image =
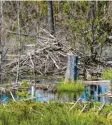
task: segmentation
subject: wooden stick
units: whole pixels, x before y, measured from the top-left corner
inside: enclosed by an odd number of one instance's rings
[[[104,102],[99,108],[97,112],[97,114],[102,110],[106,103]]]
[[[71,107],[69,111],[71,111],[76,105],[80,100],[82,98],[79,97],[75,104]]]
[[[16,101],[11,91],[10,90],[10,94],[14,102],[15,101]]]
[[[84,111],[87,105],[86,103],[80,112],[79,115]]]

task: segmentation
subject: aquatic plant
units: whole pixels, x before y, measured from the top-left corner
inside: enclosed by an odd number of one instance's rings
[[[78,92],[76,93],[81,92],[84,90],[84,85],[81,81],[77,81],[75,82],[71,82],[63,83],[65,82],[58,83],[56,87],[57,91],[57,92],[61,93],[62,92],[75,92],[73,93]]]

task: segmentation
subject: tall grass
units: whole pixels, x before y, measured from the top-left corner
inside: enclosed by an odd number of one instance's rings
[[[68,82],[66,83],[62,82],[57,84],[57,88],[56,86],[58,92],[82,92],[84,90],[84,86],[82,82],[80,81],[76,81],[78,82]]]
[[[83,83],[81,81],[78,81],[74,82],[61,82],[57,84],[56,89],[59,97],[66,97],[67,100],[72,101],[80,96],[84,90],[84,88],[85,88]]]

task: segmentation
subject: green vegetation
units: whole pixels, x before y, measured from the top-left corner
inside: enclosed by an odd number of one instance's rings
[[[68,82],[66,83],[62,82],[57,84],[57,90],[59,93],[64,92],[69,92],[67,93],[71,92],[75,92],[73,93],[78,92],[82,92],[84,90],[84,86],[81,81],[76,81],[78,82]]]
[[[73,101],[75,99],[80,96],[84,89],[84,86],[81,81],[76,81],[78,82],[61,82],[57,84],[56,89],[59,96],[59,97],[62,96],[66,96],[66,98],[69,98],[69,101]]]
[[[102,74],[102,78],[105,79],[112,80],[112,68],[107,68],[107,70],[106,68]]]
[[[104,79],[111,80],[111,90],[112,88],[112,68],[108,68],[104,70],[102,74],[102,78]],[[112,102],[112,98],[110,101]]]
[[[17,92],[17,96],[20,98],[24,98],[28,97],[28,93],[27,88],[28,90],[29,82],[27,80],[23,80],[20,85]]]
[[[92,106],[90,109],[90,106],[88,107],[81,113],[82,107],[83,109],[83,104],[80,104],[80,103],[77,105],[70,111],[69,110],[72,106],[71,104],[57,103],[55,102],[45,103],[26,101],[28,102],[11,102],[6,105],[5,108],[1,105],[0,108],[0,125],[111,125],[112,123],[112,114],[109,115],[112,109],[112,107],[110,104],[109,107],[111,108],[106,111],[103,111],[103,110],[98,114],[97,115],[96,110],[98,110],[98,105],[101,105],[99,104],[95,104],[95,103],[91,105]],[[106,105],[105,108],[106,110]],[[108,109],[108,106],[107,107]]]

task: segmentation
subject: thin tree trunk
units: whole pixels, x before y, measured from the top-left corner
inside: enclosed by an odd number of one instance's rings
[[[2,37],[3,33],[2,35],[3,31],[3,14],[2,1],[0,1],[0,30],[1,28],[0,37],[0,86],[2,83]]]
[[[21,42],[20,29],[20,3],[21,2],[17,1],[17,14],[18,28],[18,35],[17,40],[18,38],[17,42],[19,43],[19,47],[18,56],[19,54],[18,59],[18,63],[17,66],[18,64],[17,69],[16,82],[17,85],[19,79],[20,65],[20,57],[21,55],[20,50],[21,46]]]
[[[39,25],[38,21],[39,23],[38,18],[37,16],[36,30],[36,34],[37,32],[36,37],[34,49],[34,58],[33,65],[34,63],[33,68],[33,75],[34,79],[33,77],[34,80],[34,84],[36,88],[36,51],[37,45],[39,34]],[[38,14],[36,15],[39,15],[40,10],[38,5],[38,1],[37,3],[37,7],[36,11]]]
[[[112,1],[107,1],[109,2],[108,11],[108,16],[112,16]]]
[[[90,23],[91,27],[90,25],[92,34],[91,37],[91,43],[90,47],[91,53],[91,59],[94,60],[95,58],[94,48],[95,38],[95,34],[94,36],[95,32],[94,26],[95,24],[94,25],[95,17],[95,4],[92,0],[90,3],[90,15],[91,25]]]
[[[47,7],[48,17],[48,22],[49,30],[51,34],[54,34],[54,23],[53,12],[53,8],[52,1],[48,1],[47,3]]]
[[[33,70],[34,80],[34,84],[36,88],[36,68],[35,70],[36,66],[36,45],[37,45],[35,41],[34,53],[34,63]]]

